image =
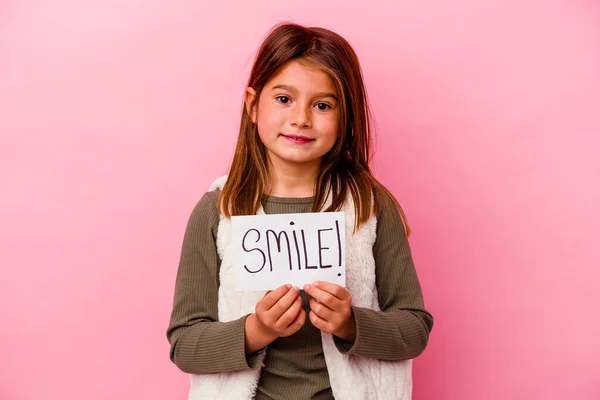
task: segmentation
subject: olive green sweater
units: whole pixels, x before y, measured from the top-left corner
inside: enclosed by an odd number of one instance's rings
[[[256,355],[245,355],[244,318],[229,322],[218,322],[218,285],[220,261],[217,252],[216,241],[219,218],[217,203],[220,190],[205,194],[193,210],[185,233],[176,281],[173,308],[167,334],[171,347],[170,358],[183,372],[201,374],[243,370],[257,368]],[[373,248],[376,265],[376,279],[381,312],[353,306],[356,325],[356,338],[353,344],[336,339],[338,351],[357,357],[370,357],[382,360],[398,361],[417,357],[425,349],[434,319],[424,308],[422,293],[413,262],[409,245],[400,216],[396,210],[382,205],[378,217],[377,238]],[[291,336],[278,338],[268,346],[255,399],[333,399],[319,331],[307,318],[304,327]],[[266,214],[311,212],[313,198],[280,198],[267,196],[262,205]],[[309,310],[309,296],[301,291],[304,310]]]

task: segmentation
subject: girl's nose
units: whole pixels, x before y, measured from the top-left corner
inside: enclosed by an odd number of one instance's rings
[[[300,104],[296,104],[291,111],[290,120],[290,125],[299,128],[297,129],[304,128],[309,128],[312,126],[310,110],[306,110],[308,108]]]

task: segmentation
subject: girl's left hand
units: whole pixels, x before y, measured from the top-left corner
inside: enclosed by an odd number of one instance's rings
[[[325,333],[330,333],[348,342],[354,342],[356,334],[356,329],[354,315],[351,309],[352,298],[347,289],[333,283],[320,281],[316,281],[312,285],[308,284],[304,286],[303,290],[311,296],[309,318],[313,325]]]

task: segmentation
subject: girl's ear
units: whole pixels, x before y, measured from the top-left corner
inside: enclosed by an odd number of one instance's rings
[[[247,87],[245,93],[245,102],[246,110],[250,117],[251,121],[256,125],[256,91],[251,87]]]

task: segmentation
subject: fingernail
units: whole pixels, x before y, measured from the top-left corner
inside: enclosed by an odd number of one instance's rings
[[[298,290],[300,289],[296,286],[294,286],[293,288],[294,290]]]
[[[289,289],[293,286],[290,284],[288,284],[286,285],[287,289]]]
[[[317,287],[319,286],[319,282],[317,281],[316,281],[312,284]]]
[[[310,290],[310,286],[309,284],[305,284],[303,288],[304,288],[305,292],[306,291]]]

